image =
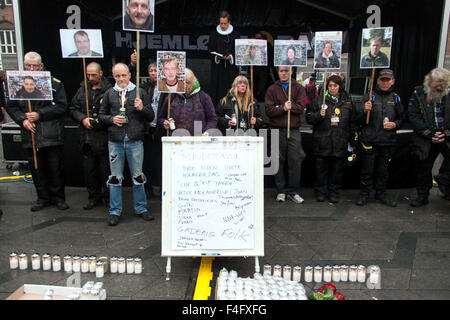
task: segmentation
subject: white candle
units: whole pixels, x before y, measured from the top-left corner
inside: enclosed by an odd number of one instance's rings
[[[81,270],[81,263],[80,256],[77,255],[73,257],[72,262],[72,268],[73,272],[80,272]]]
[[[89,272],[89,261],[87,256],[83,256],[81,259],[81,271],[82,273],[86,273]]]
[[[95,271],[97,279],[98,278],[103,278],[104,276],[104,268],[103,263],[102,261],[98,261],[96,264],[96,271]]]
[[[28,267],[28,258],[26,254],[25,253],[21,253],[19,256],[19,269],[22,270],[26,270]]]
[[[336,265],[334,267],[333,265],[332,278],[333,282],[340,282],[340,266]]]
[[[357,280],[357,267],[356,265],[352,265],[350,266],[349,275],[349,281],[352,282],[356,282]]]
[[[110,272],[113,273],[117,273],[118,271],[118,261],[117,256],[116,258],[115,256],[110,258]]]
[[[263,275],[272,275],[272,268],[270,264],[265,264],[263,269],[264,271],[263,270]]]
[[[281,277],[282,273],[282,269],[281,265],[276,264],[275,266],[274,264],[273,272],[273,276],[277,276]]]
[[[286,280],[291,280],[292,270],[291,266],[287,265],[286,264],[283,268],[283,278]]]
[[[52,257],[53,271],[55,272],[59,272],[61,269],[61,259],[59,255],[55,255]]]
[[[326,265],[324,268],[323,274],[323,278],[324,282],[331,282],[332,278],[332,267],[330,265]]]
[[[304,276],[306,282],[312,282],[313,278],[313,267],[311,266],[306,266],[304,272],[305,273]]]
[[[10,269],[17,269],[19,266],[19,259],[17,253],[13,252],[12,252],[9,257],[10,265]]]
[[[293,281],[295,281],[300,282],[301,280],[301,274],[302,268],[299,266],[294,266],[293,273]]]
[[[362,265],[359,265],[358,268],[357,274],[358,282],[363,283],[365,282],[366,278],[366,267]]]
[[[348,281],[348,266],[344,265],[343,264],[340,268],[340,280],[343,281]]]
[[[125,273],[126,271],[126,267],[125,258],[123,257],[119,257],[118,260],[118,273]]]
[[[90,256],[89,259],[89,272],[93,273],[96,272],[96,256]]]
[[[44,271],[48,271],[51,270],[51,258],[50,254],[44,254],[42,257],[42,261],[43,269]]]
[[[36,253],[31,256],[32,266],[32,270],[39,270],[41,266],[41,260],[39,254]]]
[[[134,272],[134,264],[135,266],[134,259],[130,257],[128,259],[127,257],[126,264],[127,274],[133,274]]]
[[[63,259],[64,261],[64,271],[70,273],[71,273],[73,268],[72,267],[72,257],[70,255],[66,255],[66,257],[65,255]]]
[[[134,269],[135,274],[141,274],[142,272],[142,259],[138,257],[134,259],[134,264],[135,262]]]
[[[370,283],[375,284],[377,284],[379,282],[380,276],[380,268],[377,266],[372,266],[370,274]]]
[[[320,266],[315,266],[314,269],[314,281],[317,282],[322,282],[322,269],[324,269]]]

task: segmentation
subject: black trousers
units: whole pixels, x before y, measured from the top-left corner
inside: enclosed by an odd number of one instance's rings
[[[369,196],[372,187],[375,189],[376,195],[383,195],[386,193],[386,189],[389,177],[388,166],[392,153],[393,147],[389,146],[374,146],[370,149],[365,149],[362,145],[360,151],[361,162],[360,183],[360,193],[363,195]]]
[[[145,185],[146,190],[150,192],[150,186],[161,186],[162,174],[162,146],[161,137],[157,135],[153,134],[154,128],[150,128],[150,133],[145,135],[144,140],[144,153],[143,168],[143,172],[147,178],[147,182]]]
[[[302,163],[305,157],[305,154],[302,147],[301,138],[301,134],[299,129],[290,129],[290,139],[287,138],[287,130],[283,129],[279,129],[279,169],[275,176],[275,183],[278,193],[282,193],[294,195],[300,193],[300,187],[301,169]]]
[[[88,197],[89,201],[100,201],[103,199],[106,201],[109,197],[109,191],[106,185],[108,179],[110,174],[109,159],[109,153],[97,154],[88,153],[83,156],[84,174],[85,183],[88,193]]]
[[[37,162],[37,169],[35,169],[34,164],[33,152],[31,148],[27,149],[27,158],[32,176],[34,185],[37,193],[37,202],[43,204],[65,202],[65,195],[63,173],[63,146],[52,146],[50,147],[46,147],[38,148],[36,152]]]
[[[441,168],[448,168],[448,164],[450,160],[450,151],[445,143],[440,143],[436,144],[432,143],[428,157],[426,159],[419,161],[416,183],[416,189],[419,196],[428,197],[433,182],[432,178],[432,170],[435,160],[441,152],[444,158],[443,163]]]
[[[345,157],[316,157],[316,173],[315,194],[318,195],[326,195],[326,194],[338,196],[342,183],[345,161]]]

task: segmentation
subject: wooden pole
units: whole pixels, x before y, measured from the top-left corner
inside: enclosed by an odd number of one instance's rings
[[[370,86],[369,101],[373,100],[372,99],[372,97],[373,85],[375,72],[375,68],[372,68],[371,84]],[[370,109],[367,113],[366,120],[366,124],[369,124],[370,114]]]
[[[253,81],[253,65],[250,66],[251,80],[251,118],[255,117],[254,116],[254,107],[253,102],[254,98],[253,86],[254,88]],[[252,123],[252,128],[254,128],[254,126]],[[250,120],[251,122],[251,119]]]
[[[136,97],[139,98],[139,91],[140,73],[140,33],[141,32],[137,31],[136,51],[136,56],[137,60],[136,65]]]
[[[325,105],[326,89],[326,84],[327,72],[325,69],[324,73],[324,77],[323,90],[323,105]]]
[[[291,99],[291,85],[292,71],[292,67],[289,67],[289,77],[288,96],[288,100],[290,103]],[[290,110],[288,110],[287,121],[287,137],[289,140],[290,136]]]
[[[88,95],[87,79],[86,68],[86,62],[84,57],[82,58],[83,62],[83,66],[84,78],[85,96],[86,114],[89,119],[90,116],[89,112]]]
[[[32,142],[33,155],[34,161],[34,167],[36,170],[38,166],[37,164],[37,160],[35,144],[35,136],[33,132],[31,132]],[[31,102],[32,101],[28,100],[28,110],[31,114],[32,111],[31,106]]]

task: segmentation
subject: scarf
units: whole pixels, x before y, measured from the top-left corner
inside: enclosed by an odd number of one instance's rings
[[[124,89],[123,89],[116,84],[118,83],[114,84],[116,85],[112,88],[119,93],[121,106],[124,107],[124,106],[126,102],[126,93],[135,89],[136,87],[136,85],[131,82],[129,82],[128,86]]]

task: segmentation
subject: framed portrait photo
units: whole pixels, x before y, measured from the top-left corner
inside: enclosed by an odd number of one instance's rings
[[[122,0],[122,16],[123,30],[131,31],[148,32],[154,32],[154,28],[155,12],[154,8],[155,6],[155,0]]]
[[[274,66],[288,66],[307,67],[307,41],[301,40],[274,40]]]
[[[342,42],[342,31],[332,31],[328,32],[315,32],[314,51],[314,69],[325,70],[339,70],[341,66]]]
[[[103,58],[103,46],[101,30],[99,29],[60,29],[60,37],[62,56],[64,58]]]
[[[159,92],[174,93],[185,93],[185,79],[186,57],[186,53],[182,51],[157,51],[157,87]]]
[[[235,39],[235,65],[240,66],[248,66],[252,65],[259,66],[265,66],[268,64],[267,51],[267,40],[255,39]]]
[[[362,30],[361,52],[360,65],[360,69],[385,68],[390,68],[390,62],[392,43],[393,27],[382,27],[380,28],[367,28]]]
[[[9,96],[9,100],[53,100],[52,87],[52,80],[50,72],[46,71],[6,71]]]

